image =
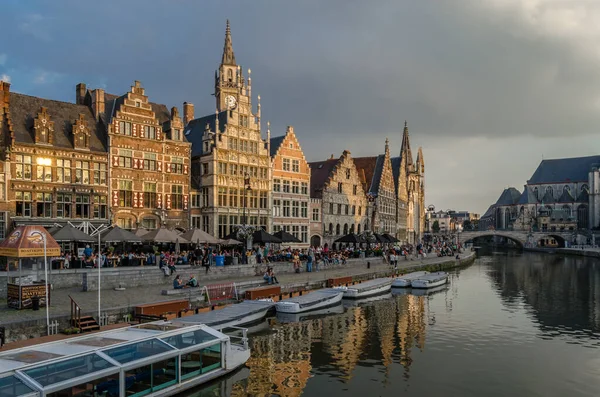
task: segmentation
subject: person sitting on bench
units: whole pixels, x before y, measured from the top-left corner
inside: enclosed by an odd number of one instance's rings
[[[190,275],[190,277],[187,283],[188,286],[193,287],[198,287],[198,282],[194,276],[195,275]]]

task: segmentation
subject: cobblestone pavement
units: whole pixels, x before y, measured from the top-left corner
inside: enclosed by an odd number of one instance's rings
[[[102,309],[131,308],[140,304],[171,300],[184,299],[189,298],[188,294],[167,296],[160,294],[165,285],[153,285],[148,287],[132,288],[123,291],[107,290],[101,290]],[[323,280],[335,277],[363,275],[389,270],[391,266],[382,262],[381,258],[372,258],[371,263],[371,268],[367,269],[366,259],[363,263],[355,263],[346,267],[334,269],[322,269],[318,271],[297,273],[283,273],[276,276],[282,286],[293,284]],[[70,314],[70,303],[69,294],[79,304],[83,312],[96,314],[98,302],[98,291],[84,292],[79,288],[52,290],[51,295],[50,316],[62,316]],[[25,310],[21,311],[7,308],[5,299],[0,304],[0,323],[10,323],[45,318],[45,311],[43,307],[39,311]],[[424,259],[400,260],[398,264],[399,269],[423,265],[431,265],[448,261],[453,259],[448,257],[433,257]],[[212,284],[253,280],[261,280],[259,276],[240,278],[229,278],[212,282]],[[200,283],[202,269],[192,270],[200,276]],[[188,277],[188,273],[180,273],[184,279]],[[198,289],[192,289],[192,293]],[[464,253],[461,257],[467,256]]]

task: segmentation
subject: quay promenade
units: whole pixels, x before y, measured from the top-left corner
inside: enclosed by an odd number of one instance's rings
[[[356,279],[363,279],[375,276],[392,275],[393,269],[380,258],[368,258],[372,265],[367,269],[367,260],[352,262],[345,266],[334,268],[323,268],[319,271],[295,273],[283,273],[276,275],[283,290],[296,289],[304,285],[309,287],[324,283],[330,278],[352,276]],[[199,288],[185,289],[183,293],[176,295],[162,295],[165,285],[154,285],[146,287],[128,288],[122,291],[101,290],[102,312],[110,313],[113,317],[111,323],[123,321],[123,314],[128,313],[137,305],[172,300],[199,297]],[[7,342],[32,337],[42,336],[45,329],[45,312],[43,308],[38,311],[9,309],[3,299],[0,303],[0,315],[2,325],[7,329]],[[60,322],[62,329],[67,327],[70,314],[70,303],[69,294],[82,308],[82,313],[97,317],[98,291],[83,292],[80,287],[69,289],[59,289],[52,291],[50,317]],[[440,265],[447,269],[473,262],[476,252],[464,252],[459,262],[453,257],[430,257],[423,259],[399,260],[398,271],[402,273],[422,268]],[[263,280],[259,275],[254,277],[226,278],[218,280],[211,280],[211,284],[240,283]],[[186,269],[178,273],[185,280],[192,274],[200,275],[200,285],[203,268],[194,269]]]

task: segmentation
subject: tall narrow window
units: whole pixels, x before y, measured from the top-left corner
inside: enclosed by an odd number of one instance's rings
[[[295,159],[293,160],[292,161],[292,171],[297,173],[300,172],[299,161],[300,160]]]
[[[290,201],[288,200],[283,200],[283,217],[290,217]]]
[[[147,208],[156,208],[157,206],[157,184],[155,183],[144,182],[144,206]]]
[[[119,121],[119,132],[124,135],[131,136],[132,134],[132,126],[130,122]]]
[[[60,193],[62,194],[57,194],[57,217],[62,218],[70,218],[71,216],[72,194],[64,194]]]
[[[50,182],[52,181],[52,174],[51,159],[42,159],[38,158],[37,173],[37,178],[35,178],[39,181]],[[43,162],[45,164],[40,164]]]
[[[66,183],[72,183],[71,176],[71,161],[66,159],[56,159],[57,169],[57,182]]]
[[[267,199],[268,195],[266,191],[262,191],[260,192],[259,201],[259,208],[264,209],[266,209],[268,205],[268,201]]]
[[[95,195],[94,198],[94,218],[99,219],[106,219],[107,217],[108,206],[107,205],[107,196],[101,195]]]
[[[308,203],[306,202],[301,202],[301,215],[299,215],[303,218],[308,218]]]
[[[282,169],[285,171],[290,171],[291,168],[290,163],[290,159],[284,158],[282,164]]]
[[[75,183],[84,184],[88,184],[90,183],[89,172],[89,162],[85,161],[76,161],[76,178]]]
[[[209,191],[207,187],[203,187],[201,192],[202,196],[201,206],[204,207],[208,207],[209,203]]]
[[[183,208],[183,185],[172,185],[171,193],[171,208],[175,210],[182,210]]]
[[[338,193],[343,193],[343,185],[340,181],[338,184],[338,190],[337,188]]]
[[[222,207],[226,207],[227,205],[227,188],[223,187],[219,187],[218,190],[218,206]]]
[[[144,136],[149,139],[156,139],[156,128],[153,126],[144,126]]]
[[[31,180],[32,176],[32,157],[23,155],[16,155],[16,161],[15,159],[16,167],[16,172],[15,179]]]
[[[17,191],[15,192],[16,210],[16,216],[31,217],[32,213],[32,192],[25,192]]]
[[[99,185],[106,185],[107,183],[107,164],[103,163],[94,163],[94,184]]]
[[[119,207],[132,207],[132,180],[119,180]]]
[[[301,185],[301,194],[306,195],[308,195],[308,183],[306,182],[302,182]]]
[[[52,193],[36,193],[36,216],[39,217],[48,218],[52,217]]]
[[[143,165],[143,169],[145,170],[152,171],[156,171],[157,167],[157,155],[154,153],[144,153]]]
[[[181,157],[172,157],[171,160],[171,173],[183,174],[183,167],[184,159]]]
[[[300,203],[297,201],[293,201],[292,204],[292,217],[296,217],[295,218],[299,217],[300,213],[299,211]]]
[[[297,194],[299,194],[300,193],[299,182],[297,181],[292,181],[292,193]]]
[[[132,159],[133,155],[131,150],[120,149],[119,152],[119,167],[124,168],[131,168],[132,166]]]
[[[75,201],[75,216],[78,218],[90,218],[90,195],[81,195],[77,194]]]
[[[276,192],[280,192],[281,190],[281,180],[279,179],[274,179],[273,182],[273,191]]]
[[[231,188],[229,190],[229,203],[231,207],[238,207],[238,190],[239,189]]]
[[[290,193],[290,181],[288,180],[283,180],[283,192],[286,193]]]

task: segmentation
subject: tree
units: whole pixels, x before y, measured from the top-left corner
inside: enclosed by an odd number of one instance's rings
[[[473,226],[471,220],[467,219],[463,222],[463,230],[472,230],[473,228]]]
[[[438,220],[435,220],[432,226],[432,229],[433,233],[439,233],[440,229],[439,223]]]

